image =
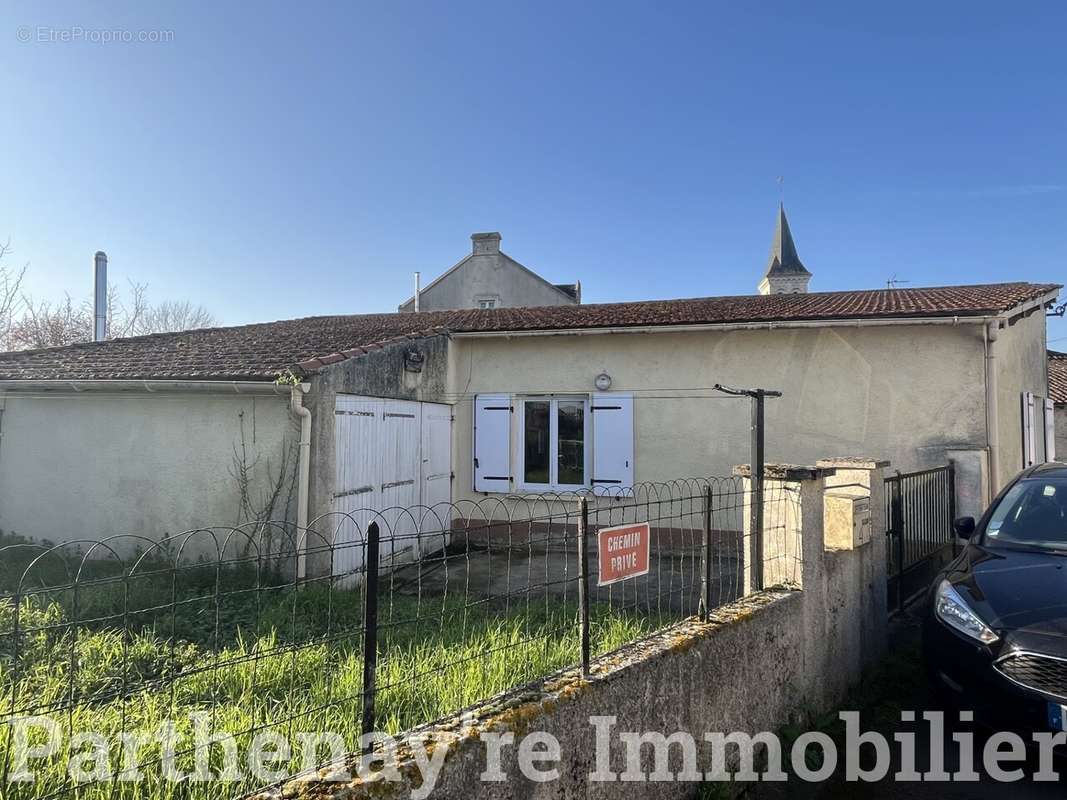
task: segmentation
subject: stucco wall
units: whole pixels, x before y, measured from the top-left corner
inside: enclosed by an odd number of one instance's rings
[[[750,415],[748,400],[726,399],[703,390],[716,384],[781,389],[783,398],[767,400],[766,460],[806,464],[827,453],[872,452],[889,458],[893,469],[909,470],[944,463],[947,449],[985,447],[982,337],[979,325],[909,327],[851,327],[778,330],[494,338],[454,338],[451,390],[458,398],[454,431],[455,497],[471,496],[472,395],[479,393],[591,392],[594,377],[603,370],[613,377],[612,390],[635,392],[635,481],[728,474],[732,464],[748,459]]]
[[[1043,398],[1048,396],[1047,372],[1046,322],[1043,310],[1038,309],[1028,317],[1019,319],[1015,324],[1001,329],[996,344],[996,362],[999,375],[998,392],[998,410],[1000,434],[1000,481],[1003,486],[1023,467],[1021,393],[1027,390]],[[1036,444],[1038,460],[1043,457],[1044,444],[1039,432]],[[1035,422],[1042,432],[1042,407],[1035,409]]]
[[[503,253],[471,255],[463,263],[420,294],[420,310],[425,311],[479,307],[475,299],[481,296],[500,296],[499,307],[571,305],[576,301],[542,280]],[[400,311],[413,311],[413,304],[409,302],[401,306]]]
[[[11,391],[4,398],[0,429],[0,531],[57,542],[134,533],[154,539],[199,527],[235,525],[245,521],[241,514],[241,494],[234,474],[235,450],[240,451],[243,431],[246,461],[251,468],[250,498],[258,509],[268,488],[275,484],[284,466],[283,489],[273,517],[295,516],[295,489],[292,489],[298,432],[288,412],[288,392],[275,396],[236,395],[148,392],[110,394],[59,392],[26,396]]]
[[[1055,408],[1054,416],[1055,420],[1055,434],[1056,460],[1061,461],[1067,461],[1067,405],[1063,404],[1058,404]]]

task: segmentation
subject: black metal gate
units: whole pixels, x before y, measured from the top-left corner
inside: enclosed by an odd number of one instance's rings
[[[950,463],[944,466],[908,473],[898,473],[885,479],[885,509],[887,525],[887,540],[889,608],[901,612],[909,602],[922,593],[939,570],[956,552],[957,543],[952,525],[955,514],[954,466]]]

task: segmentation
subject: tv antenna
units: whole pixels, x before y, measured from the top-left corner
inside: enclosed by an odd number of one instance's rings
[[[898,279],[895,273],[892,277],[887,280],[886,285],[887,289],[892,289],[902,284],[908,284],[912,282],[910,280]]]

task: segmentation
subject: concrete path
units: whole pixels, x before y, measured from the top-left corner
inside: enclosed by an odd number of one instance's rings
[[[490,598],[504,605],[509,600],[523,600],[530,593],[539,598],[550,597],[577,601],[578,557],[574,549],[534,547],[473,548],[445,555],[435,554],[422,561],[400,567],[393,572],[392,584],[399,593],[411,595],[462,597],[474,599]],[[592,587],[591,602],[638,610],[651,614],[668,614],[678,617],[696,613],[700,596],[702,561],[700,551],[694,550],[652,555],[648,575],[607,587]],[[713,607],[740,597],[742,586],[742,567],[738,559],[718,553],[712,562],[711,593]],[[595,553],[590,553],[590,574],[596,576]]]

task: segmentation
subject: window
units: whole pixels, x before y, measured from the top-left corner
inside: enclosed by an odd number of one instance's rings
[[[588,486],[587,432],[588,402],[585,398],[526,398],[521,403],[521,452],[522,456],[521,481],[525,487],[536,489],[570,489]]]
[[[477,300],[479,309],[491,309],[496,307],[497,301],[496,299],[481,299]]]
[[[594,494],[612,496],[631,496],[634,482],[634,398],[630,392],[598,392],[591,396],[582,394],[558,396],[544,395],[517,396],[501,393],[476,395],[474,403],[473,452],[473,487],[475,491],[489,493],[563,491],[590,488]]]

